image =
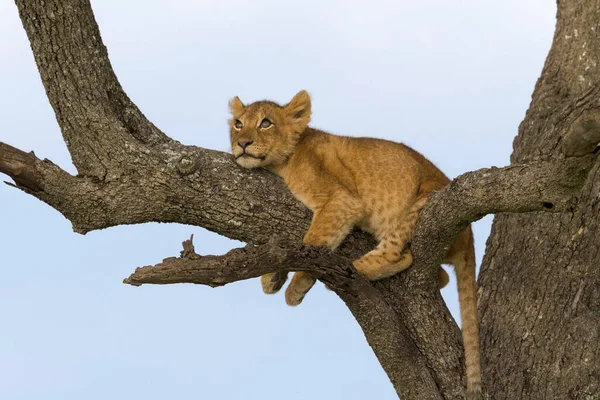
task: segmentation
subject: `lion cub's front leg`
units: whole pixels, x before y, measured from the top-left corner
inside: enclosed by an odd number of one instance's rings
[[[314,210],[313,218],[309,229],[305,235],[304,239],[304,243],[319,246],[324,245],[333,250],[338,246],[348,234],[357,220],[359,219],[362,213],[362,207],[359,201],[348,195],[337,194],[335,198],[330,199],[322,209]],[[304,272],[296,272],[293,277],[285,293],[286,301],[288,305],[293,306],[299,305],[308,291],[312,288],[316,280],[310,273]]]

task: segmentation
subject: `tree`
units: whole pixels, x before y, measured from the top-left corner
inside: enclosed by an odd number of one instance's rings
[[[531,106],[520,128],[510,166],[466,173],[433,197],[423,211],[412,244],[416,262],[405,274],[370,284],[357,275],[348,262],[374,245],[371,238],[356,231],[336,254],[299,244],[310,220],[310,212],[292,198],[280,181],[266,173],[241,170],[224,153],[188,146],[173,141],[151,123],[129,99],[114,75],[88,0],[52,1],[42,2],[16,1],[49,99],[78,172],[74,177],[49,161],[0,143],[0,171],[12,177],[17,187],[52,206],[68,218],[79,233],[117,225],[153,221],[186,223],[207,228],[250,245],[217,258],[196,256],[191,242],[185,242],[182,257],[167,259],[156,266],[139,269],[125,281],[132,284],[190,282],[215,286],[285,269],[314,271],[335,290],[353,313],[399,395],[404,399],[462,398],[464,377],[459,331],[434,285],[438,265],[449,242],[465,225],[487,214],[497,213],[478,284],[484,381],[490,398],[590,398],[598,394],[599,283],[597,234],[598,190],[596,147],[600,139],[597,123],[598,57],[597,23],[600,12],[592,1],[559,1],[554,43],[533,95]],[[236,192],[227,187],[227,182],[236,183]]]

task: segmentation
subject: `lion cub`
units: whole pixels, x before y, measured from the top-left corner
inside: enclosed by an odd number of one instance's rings
[[[426,202],[431,191],[439,190],[449,183],[449,179],[421,154],[403,144],[372,138],[353,138],[334,135],[308,127],[311,116],[311,100],[307,91],[301,91],[284,107],[270,101],[260,101],[245,106],[237,96],[229,102],[232,115],[230,126],[232,153],[239,165],[246,168],[264,167],[282,177],[294,196],[313,211],[312,223],[303,241],[314,245],[325,245],[334,250],[355,226],[374,235],[379,242],[377,247],[352,263],[356,269],[370,281],[389,277],[409,267],[412,262],[412,255],[406,245],[411,239],[419,212]],[[479,345],[475,293],[475,257],[470,226],[456,238],[444,261],[454,265],[457,275],[469,394],[478,394],[480,389]],[[286,302],[293,306],[300,304],[315,282],[315,278],[308,273],[296,271],[285,293]],[[263,275],[261,281],[264,293],[276,293],[286,281],[287,273]],[[440,266],[439,287],[448,284],[448,276]]]

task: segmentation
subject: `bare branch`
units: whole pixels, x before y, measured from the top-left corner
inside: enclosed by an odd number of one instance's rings
[[[384,295],[358,274],[348,258],[334,254],[326,248],[300,244],[292,247],[282,247],[274,240],[265,245],[259,246],[248,245],[243,248],[233,250],[222,256],[201,256],[195,253],[191,239],[183,242],[184,249],[180,257],[166,259],[158,265],[139,268],[123,282],[136,286],[148,283],[156,284],[193,283],[214,287],[241,280],[257,277],[267,273],[285,270],[304,271],[311,271],[330,286],[344,301],[360,324],[365,335],[391,380],[397,392],[402,399],[443,399],[421,352],[416,347],[407,330],[395,311],[388,303]]]
[[[175,222],[204,227],[230,238],[255,243],[266,243],[273,234],[293,242],[300,240],[310,221],[310,212],[289,193],[280,179],[266,172],[251,172],[236,165],[228,154],[190,146],[184,146],[173,142],[142,151],[134,151],[126,158],[129,162],[128,170],[116,179],[104,180],[83,176],[73,177],[50,162],[4,144],[0,148],[0,171],[6,173],[23,189],[40,185],[45,190],[27,191],[59,211],[72,222],[74,231],[81,233],[118,225],[151,222]],[[293,223],[298,229],[285,228]]]
[[[157,265],[138,268],[124,283],[135,285],[152,284],[194,283],[215,287],[242,280],[258,277],[268,273],[282,270],[289,271],[311,271],[334,287],[342,288],[349,279],[359,277],[352,267],[351,260],[333,253],[324,247],[316,247],[308,245],[300,245],[284,248],[274,240],[259,246],[249,244],[242,248],[234,249],[221,256],[201,256],[195,253],[191,239],[182,242],[184,248],[180,257],[167,258]]]
[[[562,160],[549,161],[526,165],[513,165],[508,167],[483,169],[463,174],[442,190],[431,195],[430,200],[421,212],[412,243],[415,265],[428,269],[433,273],[440,264],[454,238],[471,223],[489,214],[504,212],[521,212],[542,211],[559,212],[574,208],[573,200],[585,182],[588,173],[597,159],[596,155],[588,154],[580,157],[572,157]]]

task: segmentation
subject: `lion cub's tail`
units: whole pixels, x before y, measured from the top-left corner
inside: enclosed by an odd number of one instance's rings
[[[467,385],[467,400],[480,400],[482,391],[481,384],[480,349],[479,346],[479,333],[477,317],[476,288],[476,265],[473,236],[470,227],[460,235],[459,241],[463,239],[459,250],[453,259],[457,278],[461,320],[462,322],[462,331],[465,354]]]

